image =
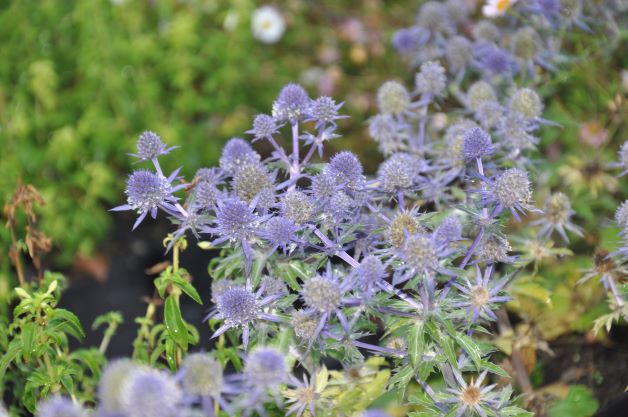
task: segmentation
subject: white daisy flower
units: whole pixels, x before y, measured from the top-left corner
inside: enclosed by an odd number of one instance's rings
[[[508,10],[517,0],[487,0],[487,3],[483,6],[482,10],[483,14],[487,17],[491,17],[492,18],[504,15]]]
[[[286,26],[284,18],[277,9],[271,6],[262,6],[254,11],[252,17],[252,28],[253,36],[258,40],[264,43],[270,44],[278,42],[285,31]]]

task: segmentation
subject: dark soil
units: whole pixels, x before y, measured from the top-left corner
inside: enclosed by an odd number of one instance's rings
[[[600,403],[600,407],[603,408],[622,396],[628,384],[628,328],[624,326],[614,326],[604,343],[588,343],[582,335],[570,335],[557,340],[550,345],[555,356],[551,356],[545,353],[541,355],[539,359],[542,363],[544,379],[543,384],[549,384],[559,382],[570,384],[581,384],[587,386],[593,393]],[[617,416],[628,416],[628,406],[626,404],[625,413]]]
[[[86,272],[74,270],[69,273],[70,284],[61,301],[61,306],[75,312],[79,317],[85,329],[86,337],[82,345],[98,346],[102,338],[102,329],[92,330],[91,325],[96,317],[109,311],[116,310],[123,314],[124,320],[111,342],[106,355],[112,358],[132,355],[132,343],[137,333],[136,317],[145,316],[146,304],[143,299],[154,295],[153,281],[157,275],[147,275],[146,270],[160,262],[171,259],[171,254],[166,254],[161,240],[173,229],[168,221],[162,218],[156,222],[148,219],[134,231],[131,230],[134,219],[132,215],[122,215],[116,213],[116,223],[103,249],[107,270],[106,279],[100,282]],[[210,281],[207,271],[207,266],[213,253],[199,249],[194,238],[190,238],[187,250],[181,254],[181,266],[191,274],[195,286],[203,300],[203,306],[199,305],[187,297],[182,297],[181,304],[183,317],[198,328],[201,334],[200,346],[196,348],[208,350],[210,346],[210,329],[203,321],[210,304]]]

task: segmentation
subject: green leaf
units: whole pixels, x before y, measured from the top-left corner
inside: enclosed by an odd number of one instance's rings
[[[201,305],[203,304],[202,300],[201,300],[200,296],[194,286],[189,282],[180,276],[175,274],[173,274],[170,278],[173,285],[175,285],[182,290],[182,291],[196,302]]]
[[[181,312],[177,301],[172,294],[166,298],[164,309],[165,325],[171,339],[185,351],[187,351],[188,343],[188,332],[187,327],[181,315]]]
[[[159,295],[162,299],[164,298],[166,289],[168,285],[168,277],[170,274],[171,267],[168,267],[166,270],[161,273],[159,277],[155,278],[153,282],[157,290]]]
[[[519,407],[515,406],[509,406],[500,410],[501,415],[505,417],[534,417],[534,413],[528,411]]]
[[[466,335],[458,333],[455,338],[458,343],[464,350],[467,353],[478,369],[481,369],[482,360],[481,357],[481,350],[472,338]]]
[[[21,329],[21,335],[20,339],[22,348],[22,355],[25,360],[29,360],[36,347],[38,331],[39,326],[33,322],[28,322],[23,325]]]
[[[597,410],[599,406],[598,402],[593,396],[591,392],[587,387],[580,385],[573,385],[565,398],[557,401],[552,405],[549,411],[549,415],[552,417],[588,417],[593,415]]]
[[[176,343],[171,339],[167,339],[165,342],[165,347],[166,357],[168,364],[170,368],[173,372],[177,370],[176,355],[177,346]]]
[[[117,311],[111,311],[104,314],[97,316],[92,325],[92,329],[95,330],[101,326],[106,324],[115,323],[120,324],[124,322],[123,317],[121,312]]]
[[[507,372],[500,367],[490,362],[485,360],[481,360],[480,363],[480,369],[485,369],[494,374],[507,378],[511,377],[510,376]]]
[[[410,355],[411,362],[414,366],[420,361],[422,356],[424,352],[424,323],[416,321],[411,328],[408,339],[408,351]]]
[[[89,349],[82,349],[74,351],[70,356],[71,359],[81,364],[89,369],[92,375],[99,376],[101,367],[107,362],[104,355],[95,348],[91,348]]]
[[[3,380],[4,375],[7,369],[12,362],[17,358],[21,351],[22,347],[19,339],[13,339],[9,345],[7,350],[0,359],[0,380]]]
[[[54,324],[66,324],[59,329],[64,329],[67,333],[79,340],[86,337],[79,319],[75,314],[68,310],[58,308],[53,310],[52,309],[47,312],[51,317],[50,324],[54,326]]]

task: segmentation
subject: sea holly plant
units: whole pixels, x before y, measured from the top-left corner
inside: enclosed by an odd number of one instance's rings
[[[355,371],[373,359],[388,369],[382,385],[410,410],[421,415],[526,415],[512,401],[511,390],[490,383],[509,374],[491,361],[493,349],[483,338],[497,318],[495,311],[508,300],[509,264],[516,269],[530,262],[511,254],[506,221],[520,222],[534,214],[539,225],[537,239],[549,239],[555,228],[561,236],[572,212],[568,210],[557,223],[533,205],[531,180],[521,153],[513,159],[512,147],[492,125],[484,126],[464,117],[465,109],[451,111],[453,122],[443,131],[432,131],[428,108],[441,97],[448,78],[437,61],[420,68],[415,94],[396,81],[383,84],[377,95],[381,113],[371,120],[370,130],[376,134],[387,128],[392,146],[383,146],[387,157],[373,177],[365,174],[357,156],[344,150],[323,163],[314,160],[323,156],[326,142],[337,138],[341,107],[330,97],[311,99],[301,85],[285,85],[272,107],[272,115],[258,115],[249,133],[254,141],[267,141],[274,150],[265,160],[247,141],[236,137],[225,144],[219,167],[199,169],[191,182],[160,170],[159,158],[170,151],[156,134],[141,134],[137,152],[152,163],[154,170],[140,169],[129,176],[126,189],[127,204],[116,209],[134,209],[138,215],[136,226],[150,213],[154,218],[160,211],[171,218],[175,229],[165,243],[176,260],[187,233],[199,238],[201,248],[220,249],[220,255],[210,262],[213,304],[208,317],[218,349],[202,358],[222,370],[205,397],[182,395],[170,398],[180,408],[232,415],[271,414],[285,402],[293,414],[331,415],[338,409],[348,416],[365,411],[376,398],[349,401],[330,387],[327,360],[338,361],[336,375],[355,387],[375,371]],[[165,299],[165,325],[155,332],[165,335],[162,351],[177,375],[191,375],[198,370],[185,367],[189,330],[173,300],[183,292],[196,299],[199,295],[181,274],[176,261],[155,281],[160,297]],[[532,89],[516,89],[501,107],[502,117],[513,115],[528,120],[530,133],[539,128],[541,101]],[[230,342],[244,362],[228,375],[222,348]],[[151,373],[165,385],[169,376],[142,368],[128,373],[130,382],[138,371]],[[419,389],[421,396],[409,394]]]

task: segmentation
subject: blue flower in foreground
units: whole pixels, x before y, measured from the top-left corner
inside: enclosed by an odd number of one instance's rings
[[[58,396],[52,396],[39,404],[37,408],[36,417],[85,417],[88,415],[83,408],[73,402],[70,398]]]
[[[306,307],[304,313],[313,317],[317,317],[318,322],[308,342],[308,350],[318,338],[333,314],[338,318],[346,332],[350,331],[348,322],[342,311],[342,306],[347,301],[344,297],[345,293],[349,290],[352,284],[351,280],[345,280],[341,283],[332,271],[331,263],[328,263],[325,274],[315,276],[306,280],[302,286],[301,297]]]
[[[121,391],[121,397],[120,401],[123,414],[129,417],[175,417],[182,398],[182,393],[175,380],[171,375],[165,372],[142,367],[132,372],[124,381]]]
[[[115,211],[133,210],[138,212],[139,216],[132,229],[136,229],[150,212],[152,218],[156,218],[158,209],[162,209],[168,214],[176,217],[181,215],[181,210],[177,202],[178,198],[172,195],[173,193],[185,187],[185,184],[174,186],[171,184],[177,176],[179,169],[177,169],[167,178],[161,175],[145,170],[138,170],[129,175],[125,191],[127,195],[127,204],[116,207],[110,210]]]
[[[263,405],[268,400],[267,395],[269,392],[274,396],[277,403],[279,402],[279,391],[281,384],[287,382],[289,377],[289,370],[283,353],[271,347],[262,347],[257,349],[248,355],[246,359],[244,370],[241,376],[243,383],[243,389],[246,393],[243,399],[242,410],[242,416],[249,416],[253,410],[257,411],[260,415],[266,415]]]
[[[209,354],[200,352],[189,354],[183,361],[177,376],[187,396],[191,396],[197,402],[199,398],[203,409],[203,416],[215,417],[214,411],[216,402],[230,415],[232,415],[230,406],[224,397],[227,395],[233,395],[239,393],[238,387],[229,381],[229,378],[224,376],[223,368],[219,361]]]

